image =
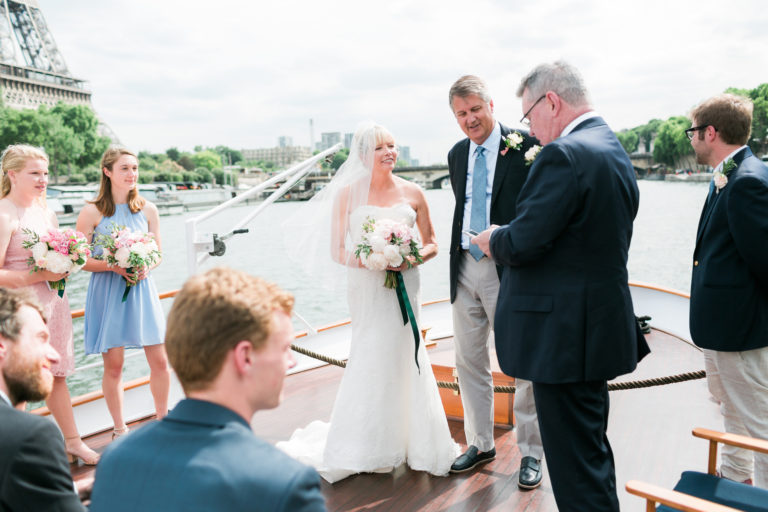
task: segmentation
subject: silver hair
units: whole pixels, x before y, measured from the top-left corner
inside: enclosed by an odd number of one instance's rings
[[[468,96],[475,95],[487,103],[491,102],[491,97],[486,83],[479,77],[472,75],[464,75],[454,82],[449,91],[449,106],[453,108],[452,102],[454,97],[466,98]]]
[[[521,97],[527,88],[531,98],[538,98],[551,90],[572,106],[584,106],[590,103],[587,90],[581,75],[575,67],[564,61],[557,61],[551,64],[547,63],[538,65],[522,79],[516,93],[517,97]]]

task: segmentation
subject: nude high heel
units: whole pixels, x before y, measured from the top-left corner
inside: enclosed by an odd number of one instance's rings
[[[65,448],[69,464],[75,464],[79,458],[84,465],[93,466],[97,464],[100,458],[100,454],[88,447],[79,436],[72,436],[74,437],[65,438]]]
[[[130,432],[130,428],[127,426],[123,426],[125,427],[119,429],[114,427],[112,435],[112,440],[113,440]]]

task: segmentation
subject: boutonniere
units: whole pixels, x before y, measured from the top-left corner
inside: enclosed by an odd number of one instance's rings
[[[721,171],[716,171],[713,176],[714,182],[716,189],[716,193],[719,193],[720,189],[724,188],[728,182],[728,176],[735,168],[736,170],[737,165],[733,159],[728,159],[724,164]]]
[[[542,146],[538,145],[534,145],[527,151],[524,156],[526,165],[528,166],[532,165],[532,164],[538,155],[542,148]]]
[[[511,149],[516,151],[521,149],[523,141],[523,137],[521,133],[517,131],[515,131],[506,135],[502,140],[505,146],[500,152],[501,155],[506,155],[507,151]]]

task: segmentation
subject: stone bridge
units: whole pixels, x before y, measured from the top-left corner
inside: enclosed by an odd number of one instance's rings
[[[450,186],[448,168],[447,164],[440,164],[440,165],[409,167],[396,167],[394,173],[399,176],[414,182],[426,189],[437,189]]]

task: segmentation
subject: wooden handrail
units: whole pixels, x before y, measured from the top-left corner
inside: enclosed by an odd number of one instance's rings
[[[173,297],[179,293],[180,289],[170,290],[172,291],[163,292],[158,294],[159,299],[169,298]],[[81,307],[81,309],[72,310],[71,315],[72,319],[84,317],[85,309]]]

